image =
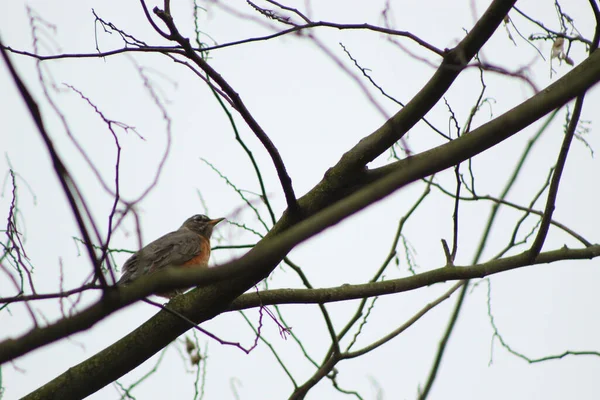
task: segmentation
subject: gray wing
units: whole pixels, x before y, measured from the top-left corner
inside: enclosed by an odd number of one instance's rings
[[[201,252],[201,238],[196,234],[187,230],[178,230],[165,235],[149,244],[133,255],[124,263],[122,270],[122,276],[117,284],[128,284],[143,275],[150,274],[170,265],[182,265],[191,260]]]

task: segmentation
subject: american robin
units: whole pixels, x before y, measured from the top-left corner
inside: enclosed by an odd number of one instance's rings
[[[148,275],[167,267],[188,266],[206,269],[211,252],[210,239],[214,226],[225,218],[211,219],[204,215],[194,215],[185,221],[179,229],[163,236],[147,245],[131,256],[123,265],[121,277],[117,285],[127,285],[144,275]],[[156,294],[162,297],[171,298],[188,289]]]

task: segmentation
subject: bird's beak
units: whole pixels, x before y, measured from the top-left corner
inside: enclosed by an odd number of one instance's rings
[[[208,224],[212,226],[214,226],[218,224],[220,222],[226,219],[224,218],[216,218],[218,219],[213,219],[208,221]]]

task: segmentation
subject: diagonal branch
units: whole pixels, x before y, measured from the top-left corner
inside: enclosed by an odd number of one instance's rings
[[[430,373],[426,382],[425,387],[419,394],[418,400],[425,400],[427,397],[434,382],[447,345],[452,332],[453,332],[457,320],[463,305],[469,285],[468,286],[469,280],[462,280],[458,285],[462,287],[455,305],[451,316],[443,336],[439,344],[435,359],[432,365]]]
[[[552,217],[555,207],[560,181],[572,140],[576,130],[582,110],[585,93],[577,98],[572,116],[569,122],[554,171],[551,182],[544,212],[538,233],[530,250],[530,256],[532,260],[539,254],[542,248],[551,224]]]
[[[64,192],[76,220],[86,248],[94,269],[96,278],[99,280],[103,288],[107,288],[107,283],[102,271],[100,263],[93,248],[91,238],[85,224],[84,218],[79,207],[82,200],[78,194],[79,192],[73,179],[57,152],[51,139],[45,127],[38,105],[23,82],[12,64],[4,47],[0,40],[0,51],[18,90],[28,109],[35,124],[50,155],[55,172]]]
[[[385,175],[385,169],[378,169],[383,175],[373,174],[366,171],[366,165],[403,137],[415,124],[423,118],[445,93],[469,61],[483,46],[499,25],[514,3],[512,0],[495,0],[465,38],[453,49],[447,52],[441,65],[422,90],[395,115],[374,132],[364,138],[350,150],[343,155],[336,165],[329,169],[321,182],[299,201],[300,207],[305,215],[311,215],[367,183]],[[295,220],[284,214],[280,222],[272,230],[273,234],[288,228]],[[430,174],[435,172],[435,168],[431,168]],[[403,163],[394,165],[407,166]]]
[[[170,14],[155,7],[153,12],[168,26],[170,33],[170,39],[176,41],[185,51],[185,55],[207,74],[211,79],[215,81],[230,98],[236,109],[266,149],[272,160],[278,175],[287,203],[288,208],[294,215],[298,210],[298,206],[290,178],[279,152],[271,140],[246,107],[238,93],[230,86],[226,80],[203,59],[198,54],[192,46],[188,38],[184,38],[178,30]]]
[[[348,352],[343,355],[343,359],[355,358],[374,350],[393,339],[403,332],[416,322],[426,314],[447,299],[457,290],[464,285],[464,281],[459,281],[443,294],[428,304],[420,310],[401,326],[378,340],[358,350],[352,352]]]
[[[535,258],[542,248],[551,222],[559,187],[560,181],[572,140],[575,134],[583,106],[585,95],[585,90],[577,97],[573,113],[568,125],[558,158],[550,186],[545,209],[538,233],[531,247],[530,252],[531,260]],[[596,52],[600,38],[600,12],[595,1],[589,1],[596,19],[596,25],[595,34],[591,45],[590,53]]]
[[[511,0],[495,0],[469,33],[456,47],[445,54],[443,62],[430,80],[408,104],[376,131],[363,139],[353,149],[346,153],[330,173],[334,174],[341,171],[359,170],[372,161],[400,139],[435,105],[452,84],[468,63],[487,41],[501,23],[515,2]]]

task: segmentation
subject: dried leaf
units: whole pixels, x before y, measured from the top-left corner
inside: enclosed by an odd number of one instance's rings
[[[185,341],[186,349],[187,353],[190,354],[196,349],[194,342],[187,337],[185,337]]]
[[[555,39],[555,40],[552,47],[551,58],[557,58],[562,59],[564,55],[564,49],[563,51],[564,42],[564,38],[560,37],[559,37]]]
[[[196,354],[192,354],[190,360],[192,365],[198,365],[202,359],[202,357],[199,352],[194,353]]]

